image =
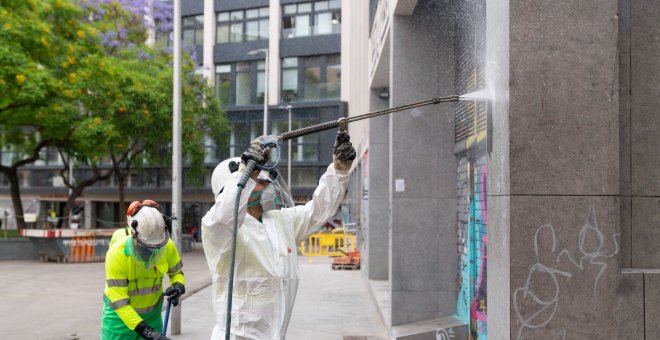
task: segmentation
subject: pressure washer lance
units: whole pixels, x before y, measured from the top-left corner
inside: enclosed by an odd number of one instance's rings
[[[277,141],[283,141],[339,127],[341,132],[345,132],[348,124],[357,121],[419,107],[447,102],[455,102],[459,101],[460,97],[455,95],[447,97],[438,97],[427,100],[390,108],[350,117],[344,118],[290,131],[274,136],[261,136],[258,138],[262,144],[262,148],[277,148]],[[261,165],[250,159],[246,165],[243,173],[238,183],[238,189],[235,201],[234,218],[234,226],[232,234],[232,251],[228,285],[225,336],[225,340],[230,340],[231,316],[232,301],[235,266],[236,246],[238,214],[241,192],[255,168],[263,170],[273,170],[277,164],[271,166]]]
[[[361,120],[410,109],[424,106],[446,102],[456,102],[461,98],[458,96],[450,96],[448,97],[438,97],[427,100],[381,110],[346,118],[341,118],[335,121],[331,121],[291,131],[277,135],[277,141],[283,141],[338,127],[343,123],[346,124]]]

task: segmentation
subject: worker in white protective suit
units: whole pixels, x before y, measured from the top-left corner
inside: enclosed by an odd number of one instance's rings
[[[241,193],[237,217],[238,223],[236,250],[234,287],[232,296],[231,325],[230,330],[232,339],[284,339],[293,307],[299,281],[297,246],[306,236],[319,230],[329,218],[335,214],[345,194],[349,180],[349,173],[356,153],[346,132],[340,132],[337,137],[333,151],[333,162],[321,178],[311,201],[304,205],[294,206],[286,184],[274,171],[255,170]],[[269,149],[263,150],[258,138],[242,156],[223,161],[215,169],[212,176],[212,189],[216,202],[202,219],[202,240],[213,283],[212,297],[216,318],[216,323],[212,333],[212,339],[224,339],[225,333],[228,285],[228,278],[231,264],[232,236],[237,185],[245,163],[250,159],[264,165],[269,159]]]

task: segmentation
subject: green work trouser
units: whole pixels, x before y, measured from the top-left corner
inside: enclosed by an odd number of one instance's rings
[[[101,335],[100,340],[138,340],[142,339],[135,331],[128,328],[119,317],[117,313],[111,307],[107,298],[104,298],[104,304],[102,320]],[[151,312],[143,314],[139,314],[147,324],[155,330],[162,333],[163,322],[161,314],[162,306],[162,301],[155,310]]]

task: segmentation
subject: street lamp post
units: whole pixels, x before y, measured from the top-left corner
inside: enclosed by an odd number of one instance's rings
[[[181,251],[181,237],[182,205],[181,199],[182,189],[182,151],[181,144],[182,140],[181,127],[181,39],[181,0],[175,0],[173,3],[174,7],[173,28],[173,45],[174,49],[173,66],[173,130],[172,153],[172,214],[173,218],[172,223],[172,239],[177,249]],[[182,305],[180,305],[172,312],[171,334],[176,335],[181,334],[181,313]]]
[[[288,151],[287,156],[288,154],[287,171],[287,184],[291,189],[291,174],[292,164],[291,166],[292,158],[292,148],[291,139],[289,139],[288,142]],[[288,111],[288,131],[292,131],[292,105],[288,105],[285,107]]]
[[[257,55],[255,54],[263,53],[265,57],[265,68],[264,97],[263,130],[263,135],[268,135],[268,92],[269,64],[269,54],[268,49],[256,49],[258,50],[253,50],[247,53],[249,55]]]

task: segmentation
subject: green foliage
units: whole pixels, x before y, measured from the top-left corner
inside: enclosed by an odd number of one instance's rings
[[[0,0],[0,147],[10,147],[22,154],[32,154],[39,142],[47,141],[80,162],[96,166],[104,156],[112,156],[126,172],[141,166],[143,158],[152,164],[167,166],[171,161],[172,119],[172,55],[159,46],[151,47],[145,45],[147,30],[141,12],[133,12],[118,1],[60,0]],[[183,153],[191,168],[193,178],[205,172],[203,142],[206,135],[213,136],[219,146],[225,146],[228,134],[228,124],[218,100],[202,78],[194,74],[195,63],[188,54],[183,53],[182,115]],[[0,172],[16,171],[15,162],[11,169],[5,165],[0,165]]]
[[[1,229],[0,230],[0,238],[10,238],[24,238],[24,237],[20,235],[20,231],[17,229],[13,229],[5,230],[4,227]]]
[[[85,92],[78,80],[78,74],[91,66],[89,56],[102,51],[95,28],[80,24],[84,19],[84,12],[78,7],[66,1],[53,0],[39,1],[34,0],[18,1],[5,0],[0,2],[0,76],[0,127],[2,131],[2,145],[10,144],[20,151],[29,152],[38,140],[51,139],[57,141],[66,139],[73,123],[78,119],[79,111],[75,99]],[[39,134],[29,137],[24,134],[31,131]]]

